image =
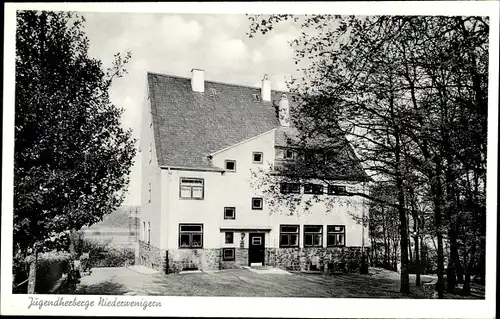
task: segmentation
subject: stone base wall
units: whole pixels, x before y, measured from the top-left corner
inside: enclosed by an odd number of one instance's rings
[[[286,270],[305,271],[310,271],[314,270],[323,271],[328,271],[329,266],[336,265],[340,265],[352,268],[354,264],[361,265],[362,258],[361,247],[341,247],[315,248],[266,248],[266,265],[281,268]],[[365,247],[365,256],[369,253]]]
[[[168,261],[168,273],[174,273],[186,270],[201,270],[220,269],[221,253],[221,249],[172,249],[168,251],[167,259]]]
[[[162,250],[158,248],[143,241],[139,241],[139,250],[137,264],[143,265],[160,271],[162,272],[166,272],[166,258],[167,252],[166,250]]]
[[[160,271],[164,273],[176,273],[185,270],[209,270],[239,268],[248,265],[248,248],[235,248],[235,260],[231,261],[222,261],[222,249],[179,249],[163,250],[139,240],[139,250],[137,264],[143,265]],[[286,270],[299,271],[332,271],[332,266],[348,270],[354,268],[360,269],[362,258],[361,247],[329,247],[327,248],[266,248],[265,265],[276,267]],[[368,256],[369,248],[365,248],[365,256]]]
[[[235,248],[235,260],[233,261],[223,261],[221,256],[220,269],[223,269],[240,268],[244,266],[248,266],[248,248]],[[221,251],[222,253],[222,248]]]

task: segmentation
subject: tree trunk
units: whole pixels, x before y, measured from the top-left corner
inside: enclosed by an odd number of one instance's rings
[[[465,296],[469,296],[471,293],[471,271],[474,265],[475,259],[476,248],[476,244],[474,243],[472,244],[470,260],[469,261],[467,266],[466,264],[465,275],[464,285],[463,287],[462,294]]]
[[[33,248],[33,252],[29,267],[28,283],[27,292],[29,294],[35,294],[36,279],[37,263],[38,252],[34,244]]]
[[[436,233],[437,247],[437,273],[438,281],[436,287],[438,294],[439,299],[444,299],[444,260],[443,237],[441,228],[442,226],[441,197],[441,186],[439,181],[435,181],[434,184],[434,209]]]
[[[415,256],[416,282],[416,286],[420,286],[421,284],[421,270],[419,249],[419,241],[418,224],[418,220],[416,217],[416,212],[413,217],[414,221],[414,229],[415,235],[414,233]]]

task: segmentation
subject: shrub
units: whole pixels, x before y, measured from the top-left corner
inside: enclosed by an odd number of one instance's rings
[[[109,248],[105,250],[96,250],[89,253],[89,259],[90,267],[122,267],[135,264],[135,251],[132,249],[127,249]]]
[[[89,253],[88,262],[90,268],[97,267],[121,267],[129,265],[133,265],[135,262],[135,252],[133,249],[123,248],[125,249],[116,248],[112,247],[107,244],[100,243],[96,240],[92,239],[84,238],[81,247],[81,253]]]
[[[55,283],[60,279],[63,274],[67,274],[70,269],[70,264],[72,261],[70,254],[62,252],[53,251],[53,252],[38,254],[36,276],[35,293],[48,293]],[[29,270],[29,265],[33,257],[29,257],[22,261],[17,261],[14,265],[14,275],[16,278],[15,282],[18,283],[25,281],[27,279]],[[27,282],[18,287],[13,289],[13,293],[26,293],[27,286]]]

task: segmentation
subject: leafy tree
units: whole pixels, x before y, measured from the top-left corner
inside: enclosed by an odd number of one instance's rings
[[[69,230],[76,230],[99,221],[123,202],[130,169],[136,152],[130,130],[124,129],[121,125],[122,109],[112,104],[108,92],[113,80],[122,76],[127,72],[123,67],[131,57],[130,51],[124,57],[117,53],[111,69],[103,70],[101,61],[88,56],[89,42],[83,30],[84,18],[75,14],[63,12],[51,12],[19,11],[17,15],[16,48],[15,123],[14,200],[14,249],[24,255],[33,255],[30,271],[29,293],[34,293],[34,285],[37,253],[43,250],[45,241]]]
[[[465,255],[474,255],[481,238],[484,215],[483,195],[485,182],[488,36],[488,21],[480,17],[404,17],[400,16],[346,17],[323,15],[296,17],[288,15],[251,16],[250,36],[271,31],[277,23],[291,19],[304,30],[291,44],[295,51],[296,63],[304,66],[301,80],[293,79],[289,84],[292,92],[299,100],[293,117],[305,145],[321,136],[340,141],[346,137],[354,146],[365,168],[377,182],[394,185],[394,199],[383,204],[397,209],[400,234],[401,276],[401,293],[410,292],[408,270],[411,249],[409,237],[410,215],[417,224],[430,220],[431,224],[425,223],[427,230],[431,230],[436,241],[438,288],[439,297],[443,298],[445,240],[450,244],[450,258],[449,277],[459,266],[457,234],[468,235],[470,228],[457,221],[472,218],[477,221],[478,236],[466,236],[471,244]],[[427,210],[417,208],[431,203],[433,216],[422,216]],[[332,145],[332,152],[342,151],[338,146]],[[376,197],[357,194],[379,202]],[[465,203],[474,208],[464,211]],[[457,180],[464,181],[455,186]]]

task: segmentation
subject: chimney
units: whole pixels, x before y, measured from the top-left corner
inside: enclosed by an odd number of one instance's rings
[[[279,121],[281,126],[285,127],[289,127],[290,125],[290,115],[289,102],[287,98],[286,94],[282,94],[281,98],[279,102]]]
[[[265,74],[263,80],[262,79],[261,92],[261,97],[262,101],[266,101],[270,102],[271,100],[271,85],[267,74]]]
[[[192,69],[191,72],[192,73],[191,80],[191,85],[193,92],[199,92],[203,93],[205,91],[204,80],[204,70],[200,69]]]

